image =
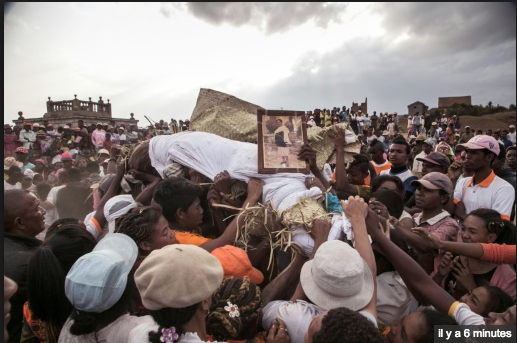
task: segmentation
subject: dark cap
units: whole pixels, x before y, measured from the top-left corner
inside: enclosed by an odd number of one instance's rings
[[[420,180],[415,180],[411,182],[411,186],[416,187],[418,183],[427,188],[433,190],[443,189],[447,194],[452,195],[454,188],[452,182],[448,176],[439,172],[431,172],[422,177]]]
[[[448,157],[444,154],[439,152],[431,152],[426,156],[422,158],[415,158],[419,161],[424,161],[437,165],[447,168],[450,166],[450,161]]]

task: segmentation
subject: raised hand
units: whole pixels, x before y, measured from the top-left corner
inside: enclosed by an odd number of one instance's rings
[[[334,131],[335,136],[334,139],[334,145],[336,149],[336,150],[340,150],[341,150],[341,152],[346,144],[345,134],[345,130],[344,129],[340,127],[336,127]]]
[[[313,177],[307,177],[305,180],[305,184],[307,188],[307,189],[311,189],[313,187],[318,187],[322,192],[326,192],[326,190],[322,182],[317,177],[311,176]]]
[[[427,241],[428,244],[434,249],[440,249],[440,241],[434,235],[430,234],[428,230],[424,228],[418,227],[416,227],[411,229],[413,233],[417,234],[419,237]]]
[[[452,253],[448,252],[446,252],[442,258],[442,259],[438,267],[438,274],[442,277],[444,277],[451,272],[451,264],[453,257]]]
[[[189,176],[191,181],[197,184],[200,184],[205,182],[206,177],[202,174],[191,168],[189,168]]]
[[[312,226],[310,234],[315,240],[319,238],[324,241],[326,241],[330,232],[331,227],[331,223],[327,220],[319,218],[318,218],[313,221],[313,226]]]
[[[451,265],[451,273],[455,276],[456,280],[456,289],[468,292],[472,290],[477,287],[474,279],[473,274],[469,266],[468,258],[464,256],[457,256],[452,260]]]
[[[261,199],[263,187],[264,183],[262,179],[253,178],[248,181],[248,199],[253,200],[257,202]]]
[[[341,200],[341,205],[346,215],[349,219],[356,218],[363,218],[363,219],[367,217],[369,205],[363,201],[365,200],[358,196],[350,196],[346,201]]]
[[[370,208],[371,209],[380,216],[385,217],[383,218],[388,219],[390,218],[390,214],[386,206],[380,202],[373,199],[371,199],[368,204]]]
[[[227,194],[231,193],[232,181],[232,180],[228,171],[224,170],[224,171],[218,174],[214,177],[214,180],[215,188],[218,192]]]
[[[463,162],[461,161],[455,161],[449,166],[448,170],[447,175],[451,180],[455,180],[459,178],[463,171]]]
[[[302,146],[298,155],[298,159],[307,161],[307,162],[312,170],[312,168],[317,168],[316,159],[316,150],[309,145],[307,144],[302,145]]]

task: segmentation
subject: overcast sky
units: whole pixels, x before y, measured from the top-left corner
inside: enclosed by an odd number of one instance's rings
[[[473,104],[499,104],[507,107],[516,102],[516,3],[166,3],[48,3],[12,3],[4,9],[4,121],[11,124],[20,109],[26,118],[41,117],[46,111],[47,96],[56,101],[73,99],[74,93],[82,100],[110,99],[114,117],[127,118],[132,111],[143,126],[146,122],[144,114],[155,120],[186,119],[191,117],[200,88],[208,88],[227,93],[269,109],[300,110],[349,105],[368,99],[368,111],[407,113],[407,105],[420,100],[430,107],[437,107],[438,97],[471,95]]]

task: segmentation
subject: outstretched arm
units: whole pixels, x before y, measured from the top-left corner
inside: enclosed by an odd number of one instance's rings
[[[413,228],[412,231],[430,244],[434,249],[438,249],[448,251],[458,255],[474,258],[501,264],[515,264],[516,260],[516,246],[514,245],[497,244],[493,243],[489,244],[471,243],[446,241],[440,240],[431,234],[424,228]],[[494,251],[494,256],[488,256],[485,252],[485,250],[490,251]]]
[[[417,298],[424,299],[438,310],[444,313],[448,313],[449,309],[455,300],[450,294],[434,282],[426,272],[408,255],[393,243],[376,227],[367,226],[367,229],[373,241],[375,241],[382,252],[393,265],[413,295]],[[376,215],[371,210],[369,215]]]
[[[319,179],[325,188],[326,190],[331,189],[330,185],[324,176],[319,169],[316,162],[316,150],[308,144],[304,144],[301,149],[298,155],[298,159],[307,161],[310,167],[310,169],[314,176]],[[334,195],[335,192],[332,189],[331,191]]]
[[[125,170],[124,163],[122,162],[117,165],[116,174],[107,192],[106,192],[98,205],[96,212],[94,217],[98,224],[101,229],[107,222],[104,213],[104,207],[107,201],[116,195],[117,195],[120,189],[120,183],[124,175]]]
[[[130,170],[129,174],[133,176],[135,179],[149,183],[145,189],[135,198],[135,202],[140,203],[145,206],[147,206],[151,204],[153,194],[156,187],[162,180],[159,176],[148,174],[135,170]]]
[[[341,205],[347,217],[351,222],[354,234],[355,246],[357,251],[367,264],[373,277],[374,290],[372,298],[368,304],[362,310],[369,312],[377,319],[376,300],[377,289],[376,282],[376,263],[372,248],[368,237],[366,219],[368,212],[368,204],[363,201],[365,200],[358,196],[352,197],[351,195],[347,201],[341,201]],[[375,217],[370,217],[368,223],[372,226],[378,227],[378,221],[375,226]]]

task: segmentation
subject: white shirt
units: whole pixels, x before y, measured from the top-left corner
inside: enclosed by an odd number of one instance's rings
[[[376,279],[377,285],[377,298],[376,302],[378,321],[386,325],[393,325],[399,323],[408,313],[414,298],[402,279],[395,270],[378,275]]]
[[[516,138],[517,132],[510,133],[510,131],[507,135],[507,139],[511,141],[515,146],[516,143]]]
[[[67,185],[60,185],[62,186],[58,186],[52,187],[47,196],[46,202],[53,206],[55,206],[55,203],[57,199],[57,195],[59,191],[60,190],[66,186]]]
[[[4,191],[9,190],[18,189],[22,189],[21,183],[19,182],[18,182],[13,185],[10,184],[6,181],[4,181]]]
[[[132,329],[129,334],[129,338],[128,343],[137,343],[148,342],[148,337],[149,332],[156,331],[159,329],[158,324],[153,321],[151,324],[147,322],[139,325]],[[197,333],[188,332],[181,334],[176,343],[190,343],[207,342],[207,341],[200,339]],[[225,343],[218,341],[212,341],[215,343]]]
[[[21,129],[19,136],[19,140],[23,143],[23,147],[30,149],[32,148],[33,144],[36,140],[37,136],[36,132],[35,132],[31,130],[27,131],[24,128],[22,131]]]
[[[454,192],[454,203],[456,204],[461,201],[465,206],[465,211],[467,215],[474,210],[480,208],[487,208],[492,209],[500,213],[503,218],[509,220],[515,198],[515,190],[511,184],[495,175],[493,170],[490,175],[484,180],[475,185],[473,183],[473,177],[469,177],[463,178],[457,182]]]
[[[57,199],[57,195],[59,191],[60,190],[66,186],[64,185],[60,186],[52,187],[47,196],[47,199],[44,201],[48,204],[46,205],[51,205],[51,209],[47,210],[45,216],[44,215],[45,224],[49,226],[53,224],[58,218],[59,220],[59,215],[55,206],[55,203]]]
[[[131,341],[131,337],[132,329],[141,324],[146,324],[151,325],[155,323],[152,317],[148,315],[140,317],[125,314],[116,319],[115,321],[95,333],[77,336],[70,333],[70,328],[74,321],[69,317],[63,326],[60,333],[58,341],[60,343],[84,343],[95,342],[99,343],[124,342]],[[141,340],[138,342],[148,342],[148,335],[145,340]]]
[[[449,310],[449,316],[453,317],[459,325],[486,325],[483,317],[473,312],[469,307],[469,306],[463,303],[457,301],[452,304]]]
[[[382,136],[378,136],[374,135],[374,139],[376,139],[381,142],[384,142],[385,141],[385,137],[381,135]]]
[[[315,305],[302,300],[297,300],[296,302],[286,301],[273,301],[266,305],[263,311],[262,325],[267,331],[271,326],[271,324],[275,321],[277,317],[285,321],[286,327],[290,337],[291,342],[303,342],[305,333],[307,332],[311,322],[314,317],[324,312],[324,309]]]

